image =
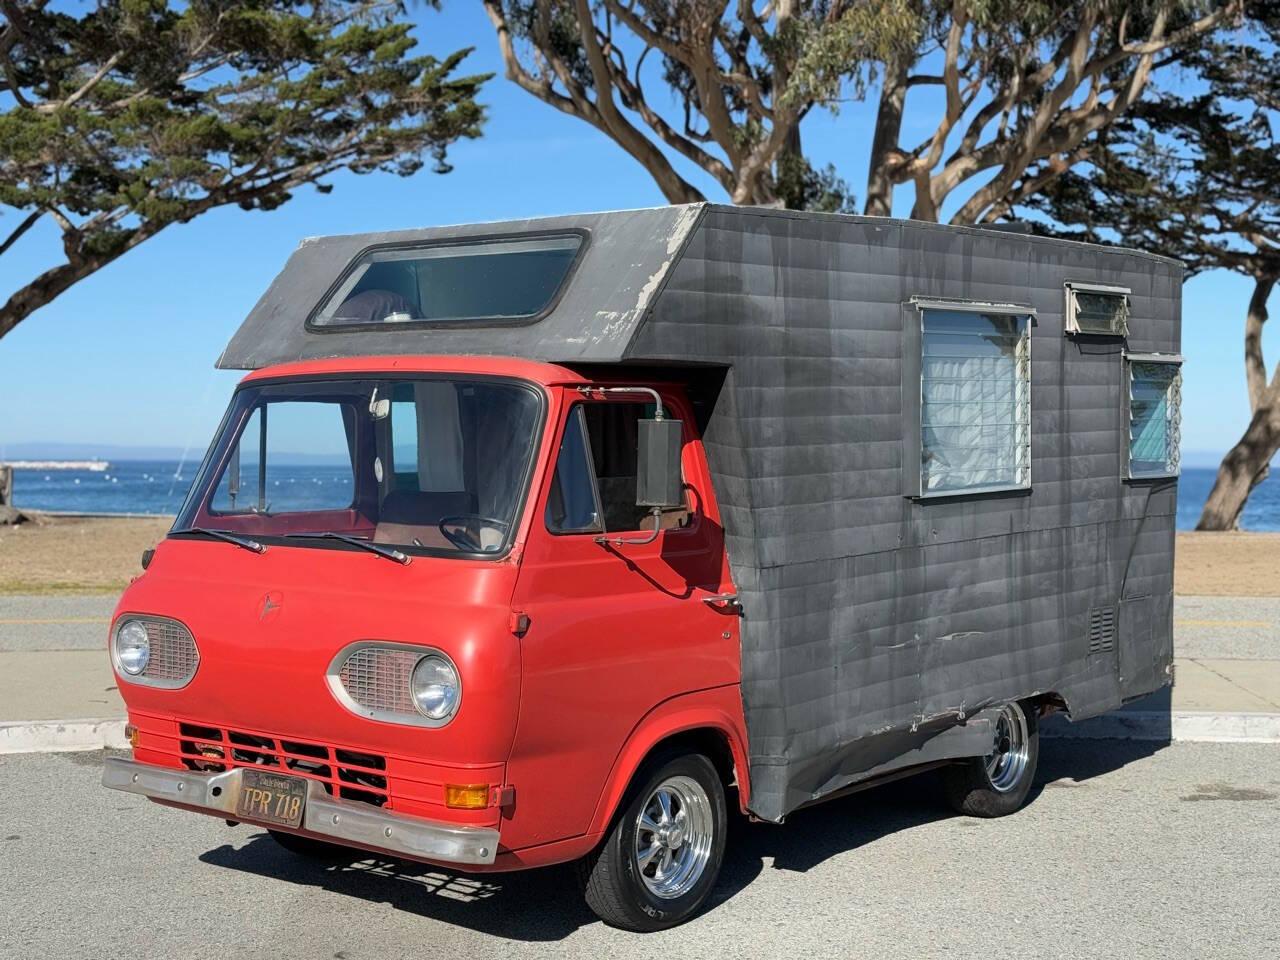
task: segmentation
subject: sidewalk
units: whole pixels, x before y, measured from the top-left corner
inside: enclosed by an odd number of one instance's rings
[[[1177,598],[1175,617],[1175,686],[1108,715],[1075,725],[1058,716],[1045,723],[1046,736],[1164,740],[1222,740],[1280,742],[1280,600],[1252,598]],[[0,753],[88,749],[124,746],[124,709],[106,654],[107,627],[114,597],[4,597],[0,597]]]

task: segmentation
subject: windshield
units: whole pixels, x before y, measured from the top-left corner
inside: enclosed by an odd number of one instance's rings
[[[503,553],[509,540],[526,487],[541,414],[540,396],[528,385],[478,378],[373,378],[254,384],[240,388],[172,532],[208,530],[264,540],[287,538],[299,545],[342,544],[333,534],[410,551],[476,554]]]

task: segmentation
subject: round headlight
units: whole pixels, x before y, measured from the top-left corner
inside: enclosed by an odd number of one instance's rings
[[[148,634],[143,624],[135,620],[130,620],[121,625],[117,630],[115,638],[115,648],[116,662],[122,671],[132,676],[137,676],[143,673],[150,659],[150,642]]]
[[[456,711],[460,698],[460,685],[457,673],[451,663],[439,656],[429,655],[422,658],[414,668],[411,679],[411,692],[415,706],[420,713],[432,720],[442,720],[450,716]]]

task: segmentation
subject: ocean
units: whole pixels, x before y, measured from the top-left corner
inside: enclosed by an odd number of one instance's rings
[[[176,514],[199,465],[198,458],[180,464],[176,461],[118,461],[104,471],[19,469],[15,471],[14,502],[21,509],[114,514]],[[318,505],[332,502],[335,484],[350,485],[349,473],[342,467],[307,465],[280,468],[271,483],[287,486],[289,504],[304,504],[313,497]],[[1214,480],[1217,468],[1188,468],[1183,471],[1179,487],[1177,525],[1179,530],[1193,530]],[[1254,492],[1244,514],[1242,526],[1249,531],[1280,531],[1280,478],[1273,476]]]
[[[185,462],[137,460],[112,462],[105,471],[69,469],[15,469],[13,501],[16,508],[82,513],[122,514],[177,514],[201,463],[198,457]],[[332,506],[337,486],[351,487],[350,468],[325,465],[272,466],[270,486],[287,488],[281,496],[293,509]]]

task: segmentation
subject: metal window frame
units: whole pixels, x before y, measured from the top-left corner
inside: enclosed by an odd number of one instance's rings
[[[1142,481],[1176,479],[1181,476],[1180,431],[1182,416],[1181,403],[1182,365],[1185,359],[1179,354],[1143,353],[1125,351],[1123,355],[1124,363],[1124,382],[1122,411],[1123,419],[1121,432],[1123,461],[1126,481]],[[1133,364],[1164,365],[1174,367],[1176,372],[1168,388],[1175,393],[1174,401],[1169,406],[1174,413],[1169,432],[1173,455],[1174,470],[1133,471],[1132,425]]]
[[[1131,288],[1118,285],[1080,281],[1065,281],[1064,336],[1082,336],[1124,340],[1129,334],[1129,318],[1131,314]],[[1076,298],[1076,293],[1083,293],[1124,296],[1125,302],[1125,313],[1121,331],[1086,330],[1081,328],[1077,316],[1078,304]]]
[[[598,480],[592,459],[590,440],[585,419],[585,406],[583,401],[575,401],[564,419],[558,442],[555,447],[556,453],[549,477],[553,478],[558,468],[564,440],[573,422],[581,432],[586,451],[587,467],[590,476],[591,488],[597,520],[597,524],[595,528],[563,529],[554,526],[550,521],[547,508],[543,510],[543,523],[548,533],[553,536],[562,536],[597,535],[605,533],[603,508],[598,488]],[[551,506],[548,499],[547,507]]]
[[[915,501],[937,500],[995,494],[1022,493],[1032,490],[1033,441],[1032,430],[1032,356],[1033,330],[1037,320],[1037,309],[1031,304],[915,296],[903,303],[902,404],[904,419],[902,468],[904,496]],[[1027,429],[1025,482],[1018,484],[1001,484],[932,491],[925,490],[922,476],[923,428],[923,361],[924,319],[926,310],[941,310],[1021,316],[1026,318],[1026,399]]]

